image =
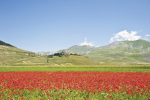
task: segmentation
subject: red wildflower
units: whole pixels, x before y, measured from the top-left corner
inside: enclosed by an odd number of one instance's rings
[[[109,95],[110,98],[113,98],[113,95]]]
[[[143,93],[140,94],[143,95]]]
[[[20,97],[21,100],[22,100],[26,97]]]
[[[21,95],[21,92],[18,92],[19,95]]]
[[[9,94],[9,97],[13,96],[11,95],[13,94]]]
[[[31,90],[31,94],[32,93],[38,89],[40,89],[40,92],[43,93],[49,94],[49,91],[56,88],[59,90],[60,89],[67,89],[71,90],[70,92],[74,91],[72,89],[78,90],[81,91],[91,91],[93,96],[96,92],[102,91],[111,92],[117,92],[121,91],[122,94],[126,91],[127,94],[135,96],[137,95],[135,94],[148,95],[150,91],[149,88],[150,84],[149,86],[150,73],[132,72],[40,72],[36,71],[38,72],[0,72],[0,79],[1,87],[4,87],[4,89],[0,89],[0,94],[8,93],[9,92],[4,92],[9,90],[10,92],[6,95],[9,96],[9,94],[17,94],[22,95],[21,91],[25,89],[27,89]],[[111,98],[113,98],[113,95],[107,95]],[[60,98],[62,95],[59,93],[54,95],[60,95]],[[22,90],[18,92],[17,90]],[[1,94],[0,98],[3,96]],[[67,95],[62,96],[64,97]]]
[[[45,93],[48,93],[48,91],[45,91]]]
[[[14,90],[14,94],[17,94],[16,90],[15,92]]]

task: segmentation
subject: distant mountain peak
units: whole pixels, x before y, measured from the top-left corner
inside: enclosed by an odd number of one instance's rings
[[[80,46],[93,46],[95,45],[91,42],[87,42],[87,39],[85,37],[85,41],[81,43],[80,42]]]
[[[82,47],[93,47],[95,46],[87,45],[82,45]]]

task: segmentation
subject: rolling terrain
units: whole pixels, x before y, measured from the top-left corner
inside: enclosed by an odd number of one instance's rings
[[[25,66],[39,65],[48,66],[46,65],[50,66],[48,65],[54,66],[58,66],[62,65],[60,66],[67,65],[69,66],[74,65],[98,65],[99,63],[99,61],[96,61],[92,59],[84,57],[84,56],[77,55],[61,56],[63,57],[54,56],[53,58],[49,58],[46,56],[38,54],[34,52],[23,50],[15,47],[9,44],[2,41],[0,41],[0,65],[10,66],[13,65],[20,66],[24,65]]]
[[[19,49],[15,47],[8,46],[2,45],[0,45],[0,65],[5,65],[20,64],[26,64],[41,63],[46,63],[46,59],[45,57],[41,57],[41,56],[36,54],[33,52],[27,51],[20,49]]]
[[[15,47],[10,44],[0,41],[0,65],[41,65],[45,66],[49,65],[54,66],[62,66],[69,65],[67,66],[76,65],[149,65],[150,63],[150,42],[143,40],[137,40],[135,41],[120,41],[114,42],[108,45],[99,47],[92,47],[87,45],[81,46],[76,45],[64,50],[66,50],[77,54],[80,54],[78,55],[72,55],[59,57],[57,56],[53,56],[52,58],[48,58],[48,57],[34,52],[23,50]]]
[[[149,42],[145,40],[138,40],[134,41],[120,41],[114,42],[108,45],[99,47],[83,46],[76,46],[76,45],[71,47],[65,50],[79,54],[81,54],[95,60],[100,61],[100,64],[106,64],[121,65],[144,64],[150,64],[150,42]]]

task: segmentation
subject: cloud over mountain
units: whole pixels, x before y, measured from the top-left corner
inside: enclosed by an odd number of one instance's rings
[[[145,38],[143,39],[148,40],[148,37],[150,37],[150,35],[149,34],[145,35]]]
[[[79,44],[82,46],[85,45],[93,46],[95,45],[91,42],[87,42],[87,39],[85,37],[85,41]]]
[[[118,32],[117,34],[114,34],[113,38],[112,36],[109,42],[110,43],[114,42],[115,41],[123,41],[124,40],[133,41],[137,40],[141,38],[141,36],[136,35],[137,33],[137,31],[133,31],[129,32],[131,33],[127,32],[127,30],[123,30],[125,31]]]

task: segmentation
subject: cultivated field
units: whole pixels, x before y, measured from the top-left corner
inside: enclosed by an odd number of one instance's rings
[[[149,100],[150,98],[150,67],[148,66],[70,66],[56,66],[43,66],[39,67],[33,66],[11,66],[7,67],[5,66],[1,66],[0,69],[0,100]]]
[[[86,65],[70,66],[61,66],[55,65],[57,66],[0,66],[0,70],[1,72],[14,71],[103,71],[118,72],[150,72],[150,66],[148,65],[136,65],[124,66],[108,65],[92,65],[88,66],[90,65]]]

